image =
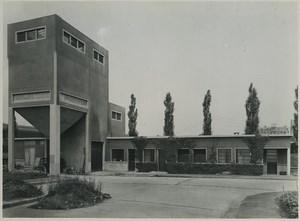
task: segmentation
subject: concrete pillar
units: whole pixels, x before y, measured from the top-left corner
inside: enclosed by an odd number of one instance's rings
[[[15,168],[14,163],[14,144],[15,140],[14,127],[15,127],[14,122],[14,112],[13,108],[10,107],[8,111],[8,168],[9,172],[10,172],[14,171]]]
[[[291,169],[291,160],[290,151],[290,147],[288,147],[287,150],[287,175],[290,175]]]
[[[89,134],[89,115],[88,112],[85,116],[85,163],[85,173],[87,173],[91,172],[91,144]]]
[[[51,105],[50,106],[50,132],[49,136],[50,156],[50,166],[49,164],[50,170],[50,175],[59,175],[60,173],[60,106],[55,104]]]

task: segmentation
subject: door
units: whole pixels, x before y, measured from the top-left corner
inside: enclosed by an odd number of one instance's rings
[[[159,150],[159,171],[166,171],[166,161],[165,152],[160,149]]]
[[[277,174],[277,150],[267,150],[266,155],[267,170],[267,174]]]
[[[131,171],[135,171],[135,150],[133,149],[128,149],[128,170]]]
[[[25,166],[32,166],[32,167],[34,166],[35,156],[35,148],[33,147],[29,147],[31,148],[25,148]]]
[[[92,141],[91,146],[91,170],[94,171],[101,171],[102,169],[102,159],[103,143],[101,142],[96,142]]]

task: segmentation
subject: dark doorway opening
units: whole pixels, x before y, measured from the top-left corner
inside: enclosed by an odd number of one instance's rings
[[[266,156],[267,170],[267,174],[277,174],[277,150],[275,150],[269,149],[271,150],[266,150]]]
[[[128,149],[128,170],[131,171],[135,171],[135,150],[133,149]]]
[[[167,170],[166,165],[166,155],[165,151],[164,151],[160,149],[159,150],[159,171],[165,171]]]
[[[103,143],[101,142],[92,141],[91,144],[91,170],[94,171],[102,171],[102,159]]]

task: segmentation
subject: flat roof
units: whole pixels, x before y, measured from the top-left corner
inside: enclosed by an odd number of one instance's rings
[[[188,136],[173,136],[173,138],[189,138],[196,139],[201,138],[199,139],[210,138],[240,138],[253,137],[256,135],[198,135],[200,136],[190,135],[192,136],[186,135]],[[277,137],[283,137],[290,138],[293,136],[290,134],[271,134],[269,135],[263,135],[263,136],[276,138]],[[108,140],[130,140],[135,138],[133,137],[129,137],[129,136],[127,137],[107,137]],[[140,136],[149,139],[165,139],[169,137],[170,136]]]

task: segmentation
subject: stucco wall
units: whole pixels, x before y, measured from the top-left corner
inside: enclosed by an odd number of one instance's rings
[[[84,158],[85,136],[85,117],[82,117],[79,121],[72,126],[61,135],[61,156],[65,161],[66,162],[66,166],[72,166],[74,167],[76,171],[80,171],[83,167]]]
[[[108,136],[115,137],[124,137],[125,135],[125,125],[126,117],[125,108],[115,104],[111,103],[109,103],[108,122]],[[117,111],[115,112],[121,113],[121,120],[116,120],[112,118],[112,111]]]
[[[11,100],[12,98],[12,93],[16,93],[37,91],[41,91],[45,90],[49,91],[53,91],[53,84],[54,80],[53,75],[53,64],[54,60],[53,53],[55,49],[55,20],[53,15],[41,18],[35,19],[28,21],[20,22],[8,25],[8,48],[9,70],[9,106],[12,106]],[[46,26],[46,39],[44,39],[27,42],[15,43],[15,32],[42,26]],[[51,101],[40,101],[39,104],[48,104],[53,102],[53,93],[51,93]],[[22,106],[22,103],[12,105],[15,107]],[[29,102],[25,105],[32,105],[36,102]]]

